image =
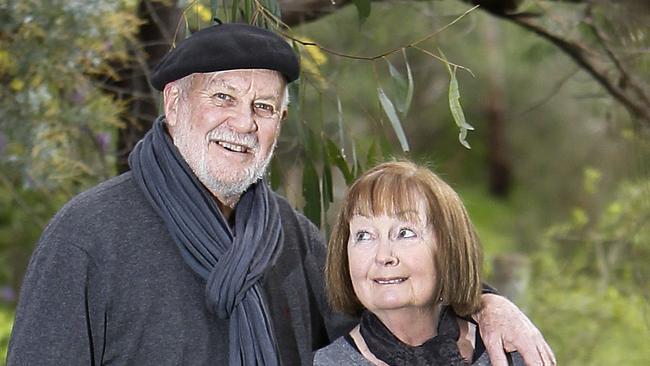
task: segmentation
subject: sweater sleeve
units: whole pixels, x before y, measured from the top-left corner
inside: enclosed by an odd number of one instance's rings
[[[314,225],[309,224],[309,241],[312,253],[309,259],[314,262],[306,264],[308,270],[307,275],[314,288],[321,312],[323,315],[329,339],[332,341],[348,333],[352,328],[358,324],[358,319],[352,317],[344,314],[333,311],[329,305],[325,291],[324,271],[327,252],[326,244],[322,234]]]
[[[95,265],[85,250],[71,242],[75,235],[64,225],[53,224],[46,230],[31,259],[23,283],[8,351],[7,365],[93,365],[100,364],[104,330],[99,328],[103,327],[104,317],[91,314],[96,304],[96,290],[93,286]]]

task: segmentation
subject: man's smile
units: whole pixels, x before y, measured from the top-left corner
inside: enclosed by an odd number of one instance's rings
[[[212,141],[215,143],[225,149],[232,152],[243,153],[252,153],[253,149],[247,146],[242,145],[234,143],[223,141]]]

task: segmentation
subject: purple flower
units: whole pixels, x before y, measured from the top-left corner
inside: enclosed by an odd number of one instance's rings
[[[105,153],[108,149],[109,145],[111,141],[111,134],[106,132],[101,132],[103,133],[97,133],[95,136],[96,141],[102,153]]]
[[[12,303],[16,301],[16,294],[14,290],[11,287],[7,286],[4,286],[0,287],[0,302],[8,303]]]

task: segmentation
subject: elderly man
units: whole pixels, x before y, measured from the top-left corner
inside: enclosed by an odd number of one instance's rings
[[[289,44],[270,31],[243,24],[224,24],[203,29],[182,42],[165,57],[151,75],[152,85],[164,93],[164,113],[130,155],[131,171],[103,183],[71,200],[53,219],[42,236],[30,262],[22,290],[8,355],[8,365],[311,365],[313,352],[349,329],[353,320],[331,313],[325,300],[323,287],[324,243],[318,229],[261,181],[273,153],[282,120],[286,117],[288,100],[287,83],[299,78],[299,63]],[[484,295],[484,309],[476,315],[493,360],[506,363],[502,349],[516,347],[531,363],[552,362],[552,354],[536,329],[510,302],[496,295]]]

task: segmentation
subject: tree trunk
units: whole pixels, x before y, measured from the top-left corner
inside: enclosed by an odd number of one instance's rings
[[[503,67],[503,59],[500,52],[501,43],[499,29],[495,19],[487,17],[482,24],[483,32],[481,32],[487,50],[486,61],[489,70],[487,74],[488,85],[486,103],[484,107],[488,125],[487,132],[487,159],[489,179],[489,190],[491,194],[499,198],[507,198],[512,186],[512,170],[506,138],[504,112],[506,108],[504,87],[505,81]]]
[[[177,7],[176,1],[141,0],[138,9],[138,15],[143,21],[138,34],[138,42],[134,46],[133,55],[136,61],[120,73],[120,79],[114,83],[117,97],[127,103],[128,116],[125,121],[125,128],[119,130],[117,146],[117,168],[120,173],[128,170],[128,156],[133,147],[150,128],[155,118],[160,114],[158,108],[159,92],[151,87],[148,80],[151,71],[168,51],[173,43],[174,38],[178,39],[177,30],[181,20],[181,12]],[[183,34],[185,28],[181,27],[179,34]]]
[[[493,261],[494,270],[489,283],[496,288],[501,294],[512,301],[521,305],[523,304],[523,297],[530,281],[530,260],[523,254],[512,253],[496,255]]]

